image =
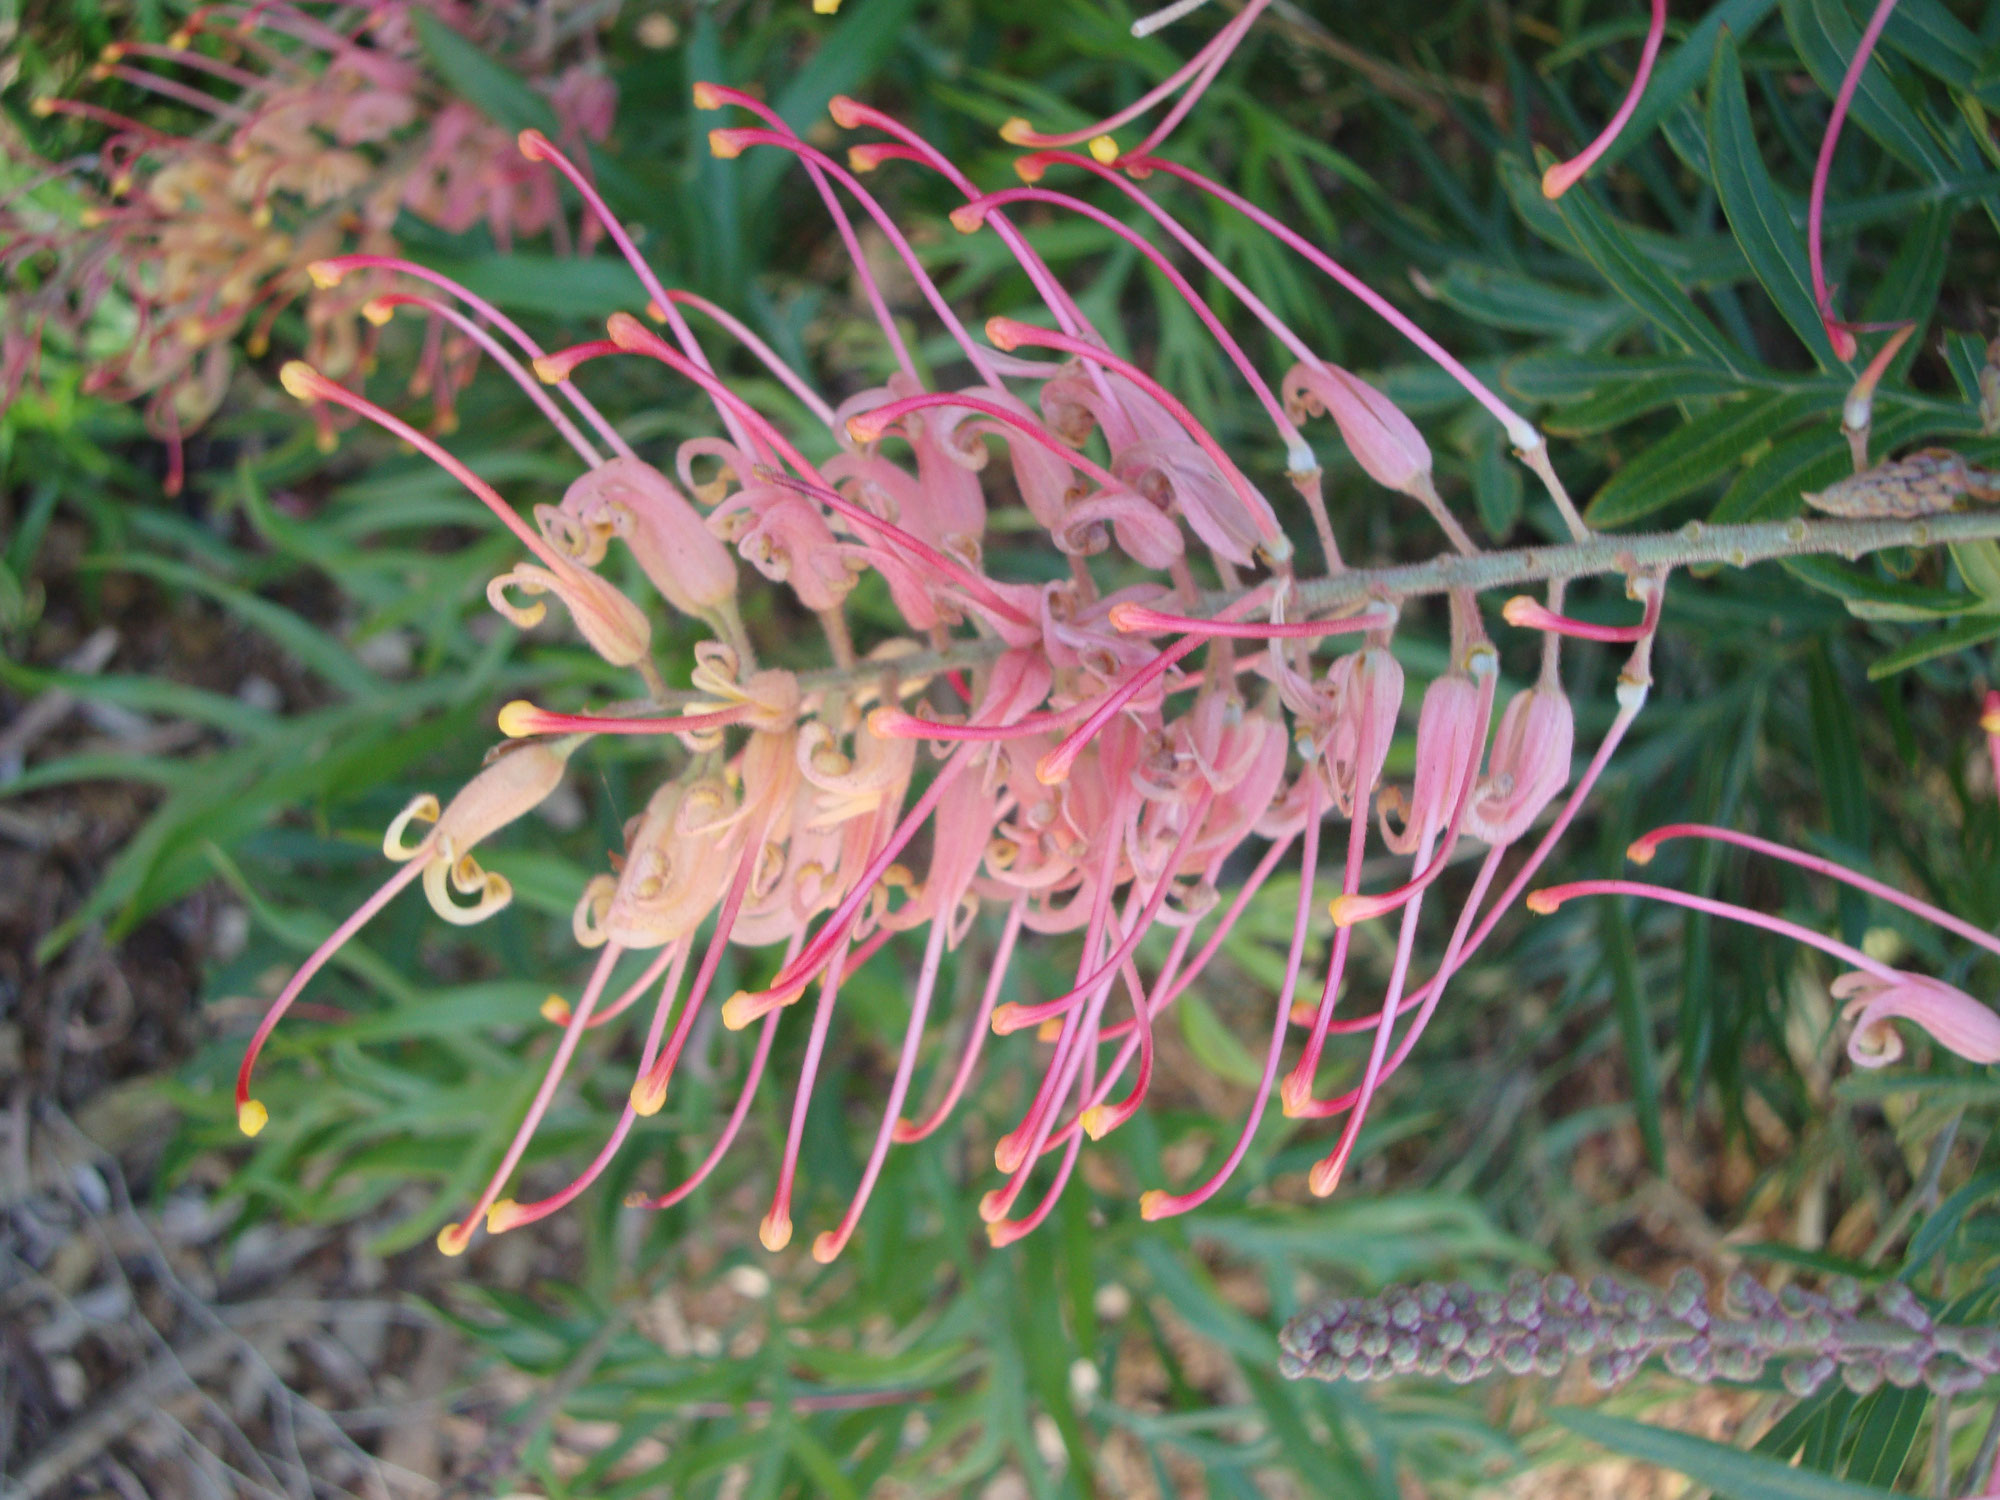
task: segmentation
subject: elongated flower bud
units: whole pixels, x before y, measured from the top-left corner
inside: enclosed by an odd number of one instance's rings
[[[1415,774],[1407,802],[1398,795],[1404,828],[1400,834],[1389,827],[1386,808],[1381,822],[1385,842],[1399,853],[1410,853],[1426,835],[1442,829],[1452,816],[1471,762],[1483,747],[1473,740],[1476,733],[1483,734],[1484,720],[1480,711],[1480,688],[1469,673],[1455,672],[1435,678],[1426,690],[1420,711],[1416,742],[1417,760]]]
[[[1465,818],[1464,833],[1498,848],[1520,839],[1569,780],[1574,736],[1574,717],[1568,700],[1559,685],[1539,684],[1516,694],[1508,703],[1493,738],[1486,776],[1477,784]]]
[[[651,636],[650,624],[643,612],[613,585],[587,569],[560,559],[552,569],[525,562],[490,581],[486,594],[492,607],[521,629],[533,628],[545,617],[546,607],[539,602],[523,607],[507,597],[510,586],[530,596],[553,592],[561,599],[587,643],[612,666],[635,666],[649,657]]]
[[[583,524],[623,538],[652,584],[675,609],[684,615],[703,616],[732,604],[737,595],[737,568],[727,546],[708,529],[705,519],[660,470],[634,457],[617,457],[581,476],[566,492],[560,510]]]
[[[1386,647],[1371,645],[1337,662],[1331,676],[1338,698],[1331,733],[1323,752],[1336,806],[1343,816],[1366,816],[1370,794],[1378,782],[1391,745],[1403,695],[1404,675],[1400,664]]]
[[[1413,423],[1383,392],[1338,366],[1298,364],[1289,371],[1283,381],[1283,398],[1295,421],[1319,414],[1331,415],[1356,462],[1371,478],[1391,489],[1426,500],[1433,494],[1431,449]]]

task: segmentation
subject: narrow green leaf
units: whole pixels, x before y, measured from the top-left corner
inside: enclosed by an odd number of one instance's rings
[[[1942,352],[1964,399],[1975,406],[1979,400],[1979,375],[1986,359],[1986,341],[1976,333],[1961,331],[1947,331],[1942,340]]]
[[[129,754],[107,752],[78,754],[33,765],[10,781],[0,782],[0,799],[46,788],[96,780],[124,782],[174,789],[196,772],[193,767],[152,754]]]
[[[1557,435],[1580,436],[1615,430],[1648,413],[1685,401],[1729,395],[1742,390],[1742,381],[1727,372],[1707,368],[1676,371],[1629,380],[1600,389],[1582,401],[1556,409],[1542,423],[1547,431]]]
[[[1176,1006],[1183,1038],[1198,1061],[1219,1077],[1248,1086],[1254,1086],[1262,1076],[1262,1068],[1198,993],[1190,991],[1183,994]]]
[[[1872,802],[1862,763],[1855,705],[1844,688],[1824,636],[1815,641],[1808,657],[1808,713],[1811,757],[1832,834],[1844,847],[1869,848]],[[1860,942],[1866,927],[1867,909],[1858,891],[1840,891],[1840,917],[1848,942]]]
[[[1893,1488],[1905,1466],[1931,1401],[1931,1392],[1921,1387],[1906,1389],[1885,1389],[1877,1392],[1868,1403],[1856,1428],[1846,1474],[1851,1481]]]
[[[1929,588],[1875,576],[1872,571],[1823,556],[1782,559],[1785,570],[1810,586],[1841,599],[1856,618],[1905,622],[1954,618],[1980,609],[1979,598],[1966,592]]]
[[[1701,354],[1727,370],[1741,372],[1748,363],[1722,336],[1657,261],[1645,254],[1614,218],[1598,206],[1587,184],[1578,186],[1557,201],[1556,209],[1580,252],[1604,277],[1613,289],[1668,338],[1690,352]]]
[[[1522,332],[1553,335],[1579,346],[1602,342],[1631,317],[1628,309],[1619,301],[1555,286],[1544,280],[1496,266],[1463,261],[1452,264],[1443,275],[1429,280],[1429,290],[1439,301],[1488,326]]]
[[[247,738],[261,738],[281,722],[270,711],[230,696],[155,677],[114,674],[86,674],[29,668],[0,655],[0,683],[19,693],[62,692],[78,698],[139,712],[173,716]]]
[[[816,1493],[834,1500],[860,1500],[859,1492],[841,1469],[840,1460],[795,1417],[781,1424],[784,1442],[791,1456],[812,1479]]]
[[[1673,1470],[1709,1487],[1728,1500],[1893,1500],[1891,1491],[1793,1467],[1775,1459],[1591,1409],[1558,1407],[1551,1414],[1557,1422],[1591,1441],[1626,1456]]]
[[[428,59],[452,93],[470,102],[493,122],[514,133],[533,127],[554,138],[560,127],[551,105],[525,82],[428,11],[418,8],[411,12],[420,43]]]
[[[1986,50],[1976,35],[1946,9],[1940,0],[1900,0],[1884,29],[1881,41],[1957,90],[1970,90],[1977,82],[1981,58]]]
[[[1564,351],[1531,353],[1514,359],[1503,368],[1501,382],[1509,392],[1529,401],[1570,402],[1582,400],[1606,389],[1630,383],[1675,379],[1705,379],[1719,383],[1729,379],[1706,362],[1682,356],[1638,358]],[[1722,389],[1739,389],[1741,382],[1731,382]]]
[[[1472,480],[1476,507],[1487,535],[1497,543],[1504,542],[1518,522],[1523,508],[1525,493],[1521,467],[1505,452],[1503,435],[1499,427],[1489,425],[1484,435],[1476,441],[1477,447],[1472,466]]]
[[[1823,397],[1808,390],[1753,395],[1696,418],[1633,458],[1614,473],[1591,502],[1586,513],[1593,524],[1610,527],[1631,523],[1727,476],[1739,463],[1822,403]]]
[[[1637,957],[1624,902],[1616,899],[1599,903],[1621,1039],[1631,1079],[1633,1106],[1648,1159],[1656,1172],[1664,1177],[1668,1169],[1662,1119],[1658,1061],[1643,989],[1639,976]]]
[[[561,257],[515,252],[454,260],[428,256],[426,263],[504,309],[594,320],[643,307],[646,296],[625,260],[610,255]]]
[[[1961,575],[1972,591],[1989,603],[2000,606],[2000,543],[1990,540],[1951,544],[1949,549]]]
[[[1758,149],[1735,40],[1726,30],[1718,40],[1710,81],[1707,114],[1708,151],[1718,198],[1756,277],[1783,316],[1823,370],[1839,364],[1820,319],[1808,280],[1806,244],[1796,219],[1773,182]]]
[[[1899,217],[1896,227],[1898,244],[1894,256],[1882,272],[1864,305],[1864,316],[1871,321],[1888,322],[1917,321],[1921,330],[1935,314],[1954,227],[1959,217],[1957,204],[1928,202]],[[1927,342],[1920,333],[1899,352],[1884,376],[1883,394],[1893,391]]]
[[[1830,1473],[1837,1462],[1848,1426],[1859,1403],[1859,1398],[1843,1386],[1834,1392],[1821,1421],[1806,1430],[1800,1456],[1801,1465],[1805,1470]]]
[[[848,7],[833,23],[815,22],[820,42],[809,61],[795,73],[773,102],[776,112],[795,130],[803,134],[823,126],[825,109],[834,95],[859,91],[910,36],[910,22],[917,9],[916,0],[869,0],[867,4]],[[767,149],[741,163],[744,202],[753,207],[761,205],[781,178],[798,167],[790,153]]]
[[[1740,473],[1709,515],[1711,523],[1722,524],[1772,519],[1797,513],[1802,493],[1820,490],[1853,471],[1846,438],[1832,424],[1799,432],[1782,439]]]
[[[1867,671],[1870,681],[1878,681],[1943,655],[1983,644],[2000,636],[2000,618],[1988,615],[1976,615],[1962,620],[1940,631],[1920,636],[1872,664]]]
[[[1745,522],[1787,516],[1799,512],[1802,494],[1819,490],[1853,471],[1849,443],[1832,416],[1830,405],[1828,420],[1779,441],[1738,476],[1708,518],[1714,523]],[[1878,453],[1890,453],[1917,439],[1939,434],[1943,426],[1933,411],[1907,405],[1895,405],[1887,397],[1879,398],[1870,446]]]
[[[1850,106],[1849,121],[1929,181],[1945,183],[1959,175],[1960,165],[1926,128],[1896,90],[1890,76],[1887,60],[1879,50],[1863,71]],[[1829,98],[1837,92],[1860,43],[1860,28],[1842,0],[1782,0],[1786,27],[1802,60]]]
[[[1900,1275],[1906,1279],[1922,1269],[1950,1242],[1973,1207],[2000,1191],[2000,1172],[1989,1171],[1979,1175],[1953,1192],[1928,1215],[1909,1243]]]
[[[380,692],[382,681],[336,639],[289,609],[177,560],[138,553],[122,553],[86,558],[80,566],[98,570],[140,573],[172,587],[191,589],[213,599],[245,623],[287,651],[332,686],[350,697],[366,697]]]
[[[1838,1381],[1830,1383],[1810,1398],[1796,1403],[1776,1421],[1754,1445],[1754,1451],[1781,1460],[1790,1460],[1809,1439],[1813,1432],[1828,1421],[1835,1406],[1851,1400],[1851,1394]]]

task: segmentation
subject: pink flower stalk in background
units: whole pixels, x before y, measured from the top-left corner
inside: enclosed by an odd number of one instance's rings
[[[993,1150],[999,1181],[980,1203],[990,1240],[1005,1245],[1046,1221],[1086,1147],[1132,1121],[1154,1090],[1160,1021],[1216,958],[1255,894],[1296,851],[1301,883],[1260,1078],[1232,1145],[1189,1186],[1143,1193],[1149,1219],[1199,1208],[1232,1180],[1277,1094],[1293,1119],[1348,1115],[1310,1185],[1330,1192],[1354,1151],[1371,1101],[1409,1054],[1449,984],[1549,855],[1644,701],[1663,580],[1635,576],[1636,626],[1591,627],[1561,614],[1561,591],[1506,618],[1542,635],[1541,674],[1494,719],[1500,664],[1471,593],[1450,594],[1451,668],[1423,692],[1411,783],[1383,780],[1406,704],[1393,636],[1416,601],[1384,594],[1311,611],[1281,511],[1193,408],[1103,334],[1006,216],[1031,203],[1116,223],[1085,200],[1037,189],[987,195],[912,128],[850,98],[833,101],[835,122],[874,134],[841,158],[806,141],[750,94],[700,83],[695,101],[757,120],[710,134],[717,156],[777,149],[797,163],[852,261],[857,300],[882,334],[882,374],[833,400],[725,310],[662,282],[583,173],[554,142],[528,131],[522,154],[568,190],[633,270],[640,316],[614,314],[602,338],[554,351],[446,277],[383,253],[343,254],[312,268],[325,288],[364,278],[375,316],[411,308],[463,338],[532,397],[579,460],[560,501],[519,508],[448,449],[326,373],[289,365],[286,388],[411,442],[479,498],[530,554],[496,578],[489,600],[515,626],[541,628],[551,593],[586,646],[639,681],[640,700],[565,709],[517,700],[500,709],[501,733],[521,743],[449,806],[410,857],[491,909],[501,898],[465,851],[540,798],[486,790],[504,767],[563,761],[597,734],[656,741],[663,779],[575,904],[572,933],[594,962],[576,997],[551,996],[543,1015],[561,1029],[532,1102],[468,1209],[439,1235],[447,1254],[574,1202],[666,1104],[698,1026],[747,1031],[735,1103],[692,1172],[628,1199],[654,1211],[681,1201],[717,1168],[767,1084],[786,1089],[784,1138],[759,1232],[774,1252],[792,1241],[806,1124],[820,1074],[851,1019],[842,991],[863,964],[915,960],[859,1185],[810,1246],[825,1261],[852,1242],[894,1150],[938,1131],[994,1046],[1033,1050],[1032,1082]],[[1334,573],[1343,568],[1335,524],[1387,498],[1365,485],[1330,511],[1300,421],[1330,415],[1366,479],[1419,500],[1456,554],[1479,548],[1438,497],[1427,440],[1380,389],[1315,355],[1125,173],[1048,149],[1023,174],[1071,161],[1146,210],[1176,247],[1222,280],[1297,362],[1274,384],[1162,250],[1119,228],[1197,313],[1265,410]],[[956,226],[995,234],[1041,296],[1049,321],[962,318],[862,176],[893,161],[923,165],[965,198]],[[577,1059],[626,1045],[636,1054],[626,1106],[587,1166],[538,1198],[507,1196]],[[605,362],[644,359],[700,391],[714,422],[670,451],[639,452],[579,389]],[[1573,728],[1557,648],[1567,634],[1626,648],[1617,719],[1573,784]],[[958,362],[931,379],[862,252],[860,223],[878,228]],[[787,604],[820,627],[825,668],[771,665],[739,602],[746,575],[791,595],[749,616],[766,624]],[[995,514],[1018,503],[1006,529],[1040,531],[1068,566],[1036,583],[988,570]],[[1508,424],[1538,473],[1548,466],[1540,435],[1374,291],[1353,285]],[[1358,1005],[1354,926],[1392,915],[1399,926],[1379,1003]],[[1253,0],[1173,83],[1190,105],[1264,6]],[[415,874],[400,870],[287,985],[255,1045],[336,947]],[[1012,960],[1032,941],[1064,945],[1060,994],[1029,994]],[[925,1078],[937,1014],[956,987],[972,1012],[963,1042]],[[1461,902],[1444,955],[1419,983],[1421,916],[1439,902]],[[1318,866],[1329,818],[1347,822],[1332,923],[1322,925]],[[757,404],[715,337],[799,399],[782,417]],[[683,664],[656,661],[657,618],[668,611],[706,638]],[[1321,1066],[1364,1032],[1355,1088],[1321,1098]],[[1568,785],[1569,799],[1495,899],[1502,863]],[[1310,946],[1331,928],[1318,1003],[1293,1005]],[[600,571],[618,542],[650,595],[632,599]],[[1370,828],[1404,873],[1362,890]],[[777,1028],[799,1029],[804,1050],[786,1078],[771,1078]],[[850,610],[850,596],[873,574],[896,623]],[[1466,893],[1450,867],[1465,839],[1489,849]],[[748,979],[731,994],[718,985],[728,953]]]

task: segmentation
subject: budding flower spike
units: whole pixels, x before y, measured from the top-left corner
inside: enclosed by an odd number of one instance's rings
[[[1416,1375],[1463,1384],[1498,1373],[1552,1377],[1579,1361],[1598,1390],[1615,1389],[1655,1356],[1669,1373],[1684,1380],[1758,1382],[1772,1360],[1784,1390],[1803,1401],[1837,1377],[1847,1393],[1865,1395],[1885,1385],[1948,1395],[1976,1390],[2000,1369],[2000,1335],[1990,1328],[1939,1321],[1905,1282],[1889,1279],[1866,1291],[1851,1277],[1833,1277],[1818,1293],[1792,1282],[1775,1293],[1740,1271],[1713,1301],[1700,1272],[1683,1268],[1662,1293],[1598,1276],[1585,1285],[1565,1274],[1516,1273],[1505,1287],[1481,1291],[1460,1282],[1393,1286],[1372,1297],[1326,1299],[1294,1317],[1279,1334],[1284,1377],[1357,1382]]]
[[[1869,440],[1872,422],[1873,397],[1881,379],[1904,345],[1916,331],[1915,323],[1907,323],[1895,329],[1876,352],[1850,390],[1842,408],[1842,430],[1848,441],[1856,475],[1870,469]]]

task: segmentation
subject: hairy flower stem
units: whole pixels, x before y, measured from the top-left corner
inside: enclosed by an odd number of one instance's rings
[[[1336,576],[1293,583],[1290,610],[1314,614],[1372,599],[1429,596],[1466,588],[1479,593],[1502,587],[1708,565],[1743,567],[1787,556],[1840,556],[1852,560],[1881,550],[2000,538],[2000,510],[1983,509],[1915,519],[1805,520],[1714,526],[1696,522],[1673,532],[1597,536],[1588,542],[1443,557],[1424,563],[1348,570]],[[1003,653],[1004,642],[990,640],[966,640],[947,649],[914,653],[895,661],[896,674],[905,683],[990,663]],[[822,669],[797,675],[804,701],[857,686],[873,686],[881,676],[881,664],[869,662],[847,669]],[[620,711],[669,710],[699,701],[702,695],[682,690],[653,699],[612,705]],[[1205,595],[1195,608],[1211,619],[1247,596],[1217,592]]]

